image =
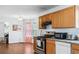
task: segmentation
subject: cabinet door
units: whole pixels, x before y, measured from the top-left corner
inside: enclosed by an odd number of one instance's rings
[[[74,7],[70,7],[63,10],[64,12],[63,16],[64,14],[64,19],[61,19],[65,21],[62,23],[63,27],[71,27],[71,28],[75,27],[75,7],[73,6]]]
[[[64,25],[64,18],[65,20],[64,15],[64,11],[61,10],[59,13],[60,21],[60,28],[63,28],[64,27],[63,23]]]
[[[42,29],[42,17],[39,17],[39,28]]]
[[[46,40],[46,54],[55,54],[55,41],[48,39],[50,40]]]
[[[53,28],[57,28],[61,27],[60,24],[60,18],[59,14],[60,16],[59,12],[56,12],[53,14],[52,23]]]
[[[44,24],[46,21],[46,15],[42,16],[42,23]]]
[[[53,28],[71,28],[75,27],[75,6],[73,6],[68,8],[67,8],[59,11],[52,14],[52,24]]]
[[[43,29],[44,24],[46,21],[46,16],[40,16],[39,19],[39,28],[42,29]]]
[[[39,17],[39,28],[42,29],[43,29],[44,23],[47,21],[51,21],[51,16],[52,15],[49,14]]]
[[[52,19],[52,14],[50,14],[52,13],[48,14],[48,21],[51,21]]]
[[[51,20],[51,15],[49,14],[45,15],[44,16],[44,22],[46,22]]]
[[[73,44],[71,45],[72,53],[73,54],[79,54],[79,44]]]

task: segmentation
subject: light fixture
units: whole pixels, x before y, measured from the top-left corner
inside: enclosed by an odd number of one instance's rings
[[[18,20],[22,20],[24,19],[20,16],[19,15]]]

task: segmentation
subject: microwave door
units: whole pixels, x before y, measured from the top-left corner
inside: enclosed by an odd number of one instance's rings
[[[66,39],[67,35],[68,34],[62,34],[61,37],[62,39]]]
[[[61,38],[61,36],[62,35],[58,34],[58,38]]]
[[[63,38],[63,35],[59,36],[62,38]]]
[[[55,33],[55,38],[58,39],[62,38],[61,37],[59,33],[57,33],[56,35]]]

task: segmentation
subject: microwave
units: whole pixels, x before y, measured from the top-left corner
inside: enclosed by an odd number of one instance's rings
[[[67,39],[67,33],[56,33],[58,32],[54,33],[55,40],[56,39]]]

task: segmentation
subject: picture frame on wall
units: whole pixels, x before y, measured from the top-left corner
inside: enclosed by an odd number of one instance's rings
[[[22,30],[22,26],[20,25],[13,25],[12,28],[13,31],[17,31]]]
[[[18,25],[13,25],[12,27],[13,31],[17,31],[18,29]]]

